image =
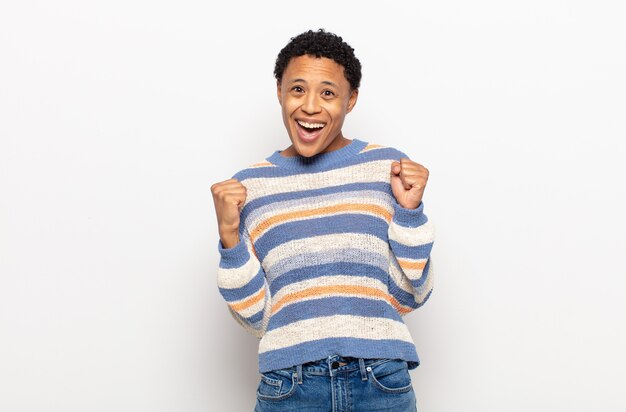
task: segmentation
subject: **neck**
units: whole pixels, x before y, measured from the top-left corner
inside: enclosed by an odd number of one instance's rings
[[[330,145],[319,153],[326,153],[334,151],[342,148],[350,144],[352,140],[346,138],[340,133],[330,144]],[[281,151],[280,150],[280,155],[284,157],[291,157],[295,156],[299,154],[295,148],[293,144],[287,148]]]

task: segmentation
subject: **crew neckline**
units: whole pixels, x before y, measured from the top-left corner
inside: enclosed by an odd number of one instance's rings
[[[328,152],[319,153],[308,158],[297,153],[295,156],[285,157],[280,154],[280,150],[274,151],[266,160],[276,165],[295,170],[308,170],[310,171],[322,169],[337,162],[351,158],[361,151],[368,143],[354,137],[349,144],[338,149]]]

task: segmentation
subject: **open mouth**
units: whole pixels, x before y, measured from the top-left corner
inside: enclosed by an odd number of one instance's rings
[[[302,140],[309,142],[314,140],[319,136],[326,125],[325,123],[311,123],[300,120],[296,120],[297,127],[299,136]]]

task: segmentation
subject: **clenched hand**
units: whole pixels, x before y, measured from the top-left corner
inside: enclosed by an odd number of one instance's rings
[[[414,209],[418,207],[422,199],[425,187],[428,181],[429,171],[423,166],[407,158],[401,158],[400,161],[394,161],[391,165],[391,174],[390,181],[393,194],[400,205],[405,208]]]
[[[247,196],[247,191],[245,186],[236,179],[232,178],[227,180],[213,184],[211,187],[217,218],[220,237],[225,248],[230,248],[239,243],[239,236],[240,214]]]

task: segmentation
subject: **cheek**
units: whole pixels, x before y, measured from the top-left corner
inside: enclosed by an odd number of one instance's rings
[[[335,123],[340,122],[342,121],[346,114],[346,108],[345,108],[340,104],[336,104],[338,105],[333,105],[328,107],[327,111],[329,115]]]
[[[283,106],[282,104],[283,111],[286,115],[290,115],[299,107],[298,102],[293,99],[288,98],[283,100]]]

